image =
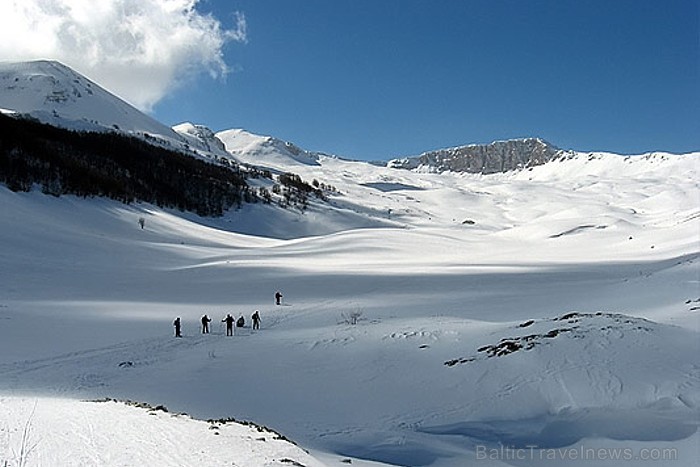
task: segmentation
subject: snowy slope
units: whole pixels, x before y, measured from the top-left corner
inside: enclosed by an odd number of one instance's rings
[[[58,62],[52,61],[36,61],[32,62],[0,62],[0,108],[30,115],[44,122],[63,127],[74,129],[97,130],[101,129],[118,130],[136,135],[148,134],[172,141],[179,141],[179,137],[173,130],[141,112],[76,72]]]
[[[271,426],[303,445],[327,465],[341,465],[344,458],[361,458],[401,465],[542,465],[542,456],[565,455],[556,465],[610,465],[608,461],[576,460],[568,449],[631,449],[630,465],[646,465],[639,457],[647,449],[666,449],[678,459],[666,465],[695,465],[700,397],[700,336],[698,154],[678,156],[661,154],[630,158],[604,154],[578,155],[521,172],[489,175],[417,173],[322,157],[316,165],[303,165],[287,158],[264,159],[268,166],[328,182],[339,188],[326,210],[315,204],[306,212],[277,217],[278,209],[257,205],[215,220],[163,211],[148,205],[125,206],[111,201],[48,197],[37,193],[12,193],[2,187],[0,298],[0,394],[24,396],[38,394],[84,399],[110,397],[146,401],[203,419],[234,416]],[[262,331],[243,330],[226,339],[219,321],[228,312],[248,317],[256,308],[262,312]],[[517,449],[538,445],[529,458],[515,462],[495,450],[500,444]],[[206,312],[215,319],[212,335],[198,334],[198,318]],[[184,320],[184,339],[172,339],[172,319],[178,314]],[[271,294],[280,289],[286,306],[274,307]],[[358,325],[343,322],[351,313],[360,313]],[[138,227],[139,216],[146,219],[145,230]]]
[[[157,121],[63,64],[53,61],[35,61],[31,62],[0,62],[0,111],[11,114],[25,114],[49,124],[69,129],[93,131],[118,131],[207,159],[231,157],[220,140],[207,127],[186,122],[171,128]],[[277,146],[284,147],[279,141]]]
[[[0,457],[6,466],[48,465],[53,466],[76,465],[95,466],[112,465],[139,466],[181,465],[270,467],[295,465],[318,466],[324,465],[276,433],[255,425],[244,425],[231,421],[198,421],[185,415],[168,413],[166,408],[152,408],[108,400],[96,401],[82,401],[44,397],[34,398],[0,397],[0,420],[4,421],[3,432],[0,438]]]
[[[265,167],[280,165],[289,165],[293,167],[309,165],[318,165],[318,160],[322,155],[304,150],[291,143],[268,136],[261,136],[253,134],[241,129],[233,129],[217,133],[216,137],[223,142],[227,151],[241,161],[253,165]]]
[[[659,153],[630,157],[599,153],[571,153],[530,169],[489,175],[401,170],[307,152],[289,143],[235,129],[216,134],[190,123],[175,128],[204,157],[226,157],[333,186],[327,201],[313,200],[306,211],[256,203],[212,220],[148,205],[0,190],[0,465],[122,465],[131,463],[157,465],[336,465],[483,466],[594,465],[611,465],[611,456],[625,456],[625,465],[651,465],[645,456],[658,455],[654,465],[695,466],[700,442],[700,153],[677,155]],[[61,121],[93,125],[88,83],[70,76],[47,95],[62,68],[45,62],[13,71],[18,88],[5,79],[0,95],[28,94],[13,105],[0,101],[0,107],[33,113],[57,110]],[[216,430],[202,420],[230,417],[264,423],[311,450],[311,454],[235,423]],[[220,320],[228,313],[249,317],[255,309],[262,313],[262,329],[254,332],[248,325],[227,339]],[[193,419],[111,403],[78,402],[101,398],[138,400],[189,414]],[[199,319],[205,312],[214,319],[211,335],[199,334]],[[182,317],[184,338],[172,338],[173,317]],[[32,427],[27,456],[19,455],[26,426]],[[124,116],[138,133],[148,123]],[[284,292],[283,307],[272,304],[275,290]],[[119,112],[107,111],[103,125]]]
[[[219,157],[231,158],[229,154],[226,150],[222,141],[218,139],[213,131],[202,125],[197,125],[189,122],[185,122],[173,127],[174,131],[187,141],[187,143],[190,147],[203,153]]]

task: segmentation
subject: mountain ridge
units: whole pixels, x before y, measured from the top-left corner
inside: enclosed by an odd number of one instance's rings
[[[487,144],[471,144],[425,152],[418,156],[394,159],[387,162],[388,167],[411,170],[416,169],[439,172],[446,171],[488,174],[528,168],[546,163],[562,155],[568,153],[540,138],[520,138],[508,140],[497,141]]]
[[[82,131],[118,131],[210,160],[227,158],[253,165],[266,166],[289,162],[293,165],[316,166],[323,157],[338,157],[321,152],[308,151],[291,142],[270,136],[260,136],[242,129],[232,129],[215,132],[203,125],[186,122],[170,128],[145,114],[75,71],[57,61],[40,60],[31,62],[0,62],[0,108],[7,113],[27,114],[41,121],[52,125]],[[369,162],[375,165],[393,168],[434,172],[444,171],[489,174],[529,168],[563,157],[570,157],[579,152],[563,150],[541,138],[528,137],[497,141],[486,144],[469,144],[423,152],[419,155]],[[352,158],[339,157],[345,161]]]
[[[263,164],[270,162],[265,159],[270,159],[278,161],[286,159],[294,164],[309,165],[319,165],[319,159],[326,154],[305,150],[290,142],[271,136],[256,135],[243,129],[231,129],[216,133],[216,138],[223,142],[227,152],[235,157],[240,161],[251,164]]]
[[[57,61],[41,60],[28,62],[0,62],[0,107],[22,114],[27,114],[45,123],[76,130],[115,130],[131,134],[152,134],[168,139],[179,140],[178,136],[173,129],[142,112],[81,74]]]

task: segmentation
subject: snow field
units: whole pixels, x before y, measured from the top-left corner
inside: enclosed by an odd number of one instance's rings
[[[0,402],[0,419],[4,421],[0,434],[0,459],[9,467],[28,465],[79,466],[113,465],[126,466],[141,465],[180,466],[189,465],[266,467],[296,465],[312,467],[324,465],[304,451],[273,432],[261,427],[219,421],[209,422],[195,420],[185,415],[172,414],[159,409],[151,409],[114,401],[84,401],[43,397],[39,398],[1,397]]]
[[[676,465],[694,465],[699,440],[700,364],[698,264],[700,224],[696,155],[626,158],[610,155],[579,156],[522,172],[490,176],[413,173],[320,156],[315,165],[268,155],[260,150],[261,162],[336,186],[340,193],[331,197],[330,206],[315,201],[305,214],[255,204],[213,220],[139,204],[127,206],[101,199],[54,198],[36,193],[13,193],[1,187],[0,248],[0,419],[6,428],[5,457],[13,463],[26,414],[37,400],[37,447],[28,458],[32,466],[74,457],[84,464],[124,465],[120,452],[89,453],[106,435],[89,435],[93,418],[114,420],[116,443],[132,457],[153,465],[198,465],[202,449],[237,465],[264,465],[284,458],[287,447],[269,449],[270,443],[244,437],[246,452],[229,451],[203,422],[111,403],[91,405],[80,400],[109,397],[161,404],[199,419],[235,417],[267,425],[312,450],[313,457],[328,465],[385,463],[411,466],[542,465],[541,459],[478,458],[485,448],[537,446],[537,453],[566,448],[676,448]],[[259,308],[263,327],[256,333],[247,327],[226,338],[219,322],[226,313],[249,316]],[[131,418],[144,419],[152,446],[173,446],[168,452],[154,452],[134,443]],[[206,312],[213,319],[211,335],[199,335],[199,317]],[[172,338],[174,316],[182,316],[184,338]],[[64,419],[73,423],[74,439],[59,433]],[[286,306],[273,305],[274,290],[282,290]],[[206,432],[204,444],[190,443],[194,433]],[[360,314],[356,325],[343,322],[350,313]],[[581,465],[580,460],[566,458],[556,465]],[[584,465],[611,465],[603,460]]]

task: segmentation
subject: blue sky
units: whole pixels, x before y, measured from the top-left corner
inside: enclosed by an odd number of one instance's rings
[[[539,136],[562,148],[609,151],[628,154],[657,150],[680,152],[700,150],[700,2],[696,0],[332,0],[201,0],[196,8],[217,18],[226,27],[232,27],[238,11],[246,17],[247,42],[229,42],[223,48],[225,64],[232,70],[224,80],[201,74],[154,105],[153,116],[170,125],[187,120],[206,125],[216,131],[235,127],[291,141],[306,149],[323,151],[350,158],[378,159],[417,154],[432,149],[518,137]]]

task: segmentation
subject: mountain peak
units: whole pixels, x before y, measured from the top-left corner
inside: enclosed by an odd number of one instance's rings
[[[144,134],[157,135],[170,140],[179,140],[178,136],[173,130],[140,111],[69,67],[57,61],[49,60],[39,60],[27,62],[0,62],[0,108],[31,116],[45,123],[76,130],[116,130],[135,135]]]
[[[216,137],[224,143],[227,151],[241,161],[255,165],[272,163],[276,165],[280,164],[285,165],[318,165],[319,154],[302,149],[292,143],[269,136],[262,136],[254,134],[242,129],[232,129],[217,133]]]
[[[224,144],[215,134],[211,129],[203,125],[195,124],[188,122],[184,122],[171,128],[187,141],[190,146],[200,150],[221,156],[228,156]]]

